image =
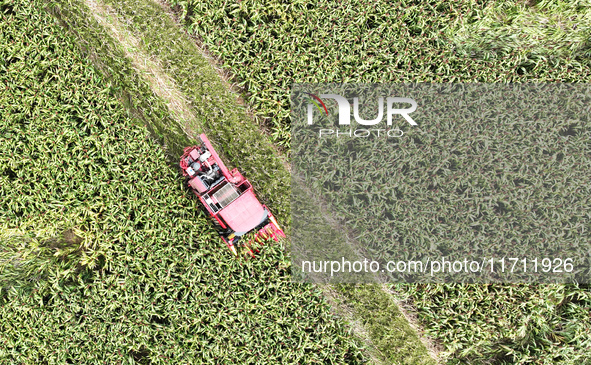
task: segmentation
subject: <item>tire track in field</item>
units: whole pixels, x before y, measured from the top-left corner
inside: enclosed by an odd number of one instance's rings
[[[180,126],[187,135],[195,140],[196,134],[188,128],[189,122],[196,123],[196,116],[192,111],[188,100],[186,99],[174,80],[164,72],[158,60],[155,56],[147,54],[143,49],[139,41],[132,33],[127,30],[125,26],[116,13],[109,5],[101,3],[95,0],[84,0],[86,4],[90,9],[95,19],[103,28],[109,32],[112,37],[120,43],[126,56],[132,63],[135,69],[143,75],[148,82],[153,92],[158,96],[165,101],[168,108],[173,118],[178,121]]]
[[[221,67],[223,63],[209,52],[207,48],[203,42],[195,36],[188,33],[185,28],[180,25],[180,19],[177,11],[172,8],[166,0],[147,0],[156,4],[162,9],[163,13],[167,14],[170,18],[187,37],[191,39],[203,58],[208,62],[211,67],[215,71],[226,88],[234,94],[236,102],[244,107],[246,114],[257,127],[261,133],[267,136],[271,141],[271,130],[265,123],[260,121],[250,106],[241,95],[245,90],[231,81],[233,77],[230,71],[226,70]],[[271,146],[287,171],[291,173],[291,164],[287,161],[289,154],[284,148],[279,147],[272,143]]]

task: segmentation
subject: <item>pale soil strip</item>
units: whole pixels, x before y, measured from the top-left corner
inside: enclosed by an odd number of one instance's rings
[[[235,83],[230,82],[233,76],[229,71],[222,68],[222,61],[213,56],[207,49],[202,40],[193,35],[188,33],[184,27],[180,25],[180,20],[178,15],[171,7],[166,0],[148,0],[159,5],[162,9],[188,38],[192,39],[196,47],[204,58],[216,72],[227,89],[233,93],[237,104],[244,106],[246,115],[255,123],[261,132],[271,140],[271,132],[268,127],[254,112],[248,103],[240,96],[246,91]],[[288,172],[291,172],[291,165],[287,160],[286,151],[272,143],[272,147]]]
[[[187,32],[184,27],[180,26],[180,20],[178,16],[166,0],[147,0],[159,5],[163,12],[167,14],[171,19],[185,35],[193,40],[196,47],[204,58],[206,59],[211,66],[217,73],[226,87],[235,94],[237,103],[246,107],[247,114],[254,120],[255,118],[254,114],[242,97],[239,94],[244,91],[244,90],[237,86],[237,84],[230,81],[232,78],[232,74],[228,71],[221,68],[222,62],[213,56],[207,49],[201,40]]]
[[[360,319],[356,317],[355,309],[345,303],[345,299],[333,287],[333,285],[318,285],[322,292],[326,300],[331,307],[334,314],[342,318],[345,322],[353,331],[358,338],[365,344],[370,357],[373,363],[377,365],[385,364],[379,359],[384,357],[373,343],[371,337]]]
[[[153,56],[149,56],[143,51],[139,41],[130,32],[125,29],[125,25],[120,21],[116,13],[110,6],[100,3],[95,0],[85,0],[86,5],[89,7],[94,17],[100,25],[110,32],[111,36],[120,43],[126,56],[132,63],[135,69],[146,78],[155,94],[165,101],[169,110],[186,134],[191,137],[195,137],[194,133],[188,129],[189,121],[196,120],[196,116],[192,112],[188,101],[184,96],[172,78],[162,71],[159,61]]]
[[[381,363],[377,358],[381,352],[374,346],[369,334],[358,317],[353,307],[345,304],[347,302],[342,297],[333,287],[334,284],[319,284],[318,286],[336,314],[337,314],[346,320],[356,336],[366,343],[372,359],[377,365]],[[408,323],[409,327],[417,333],[417,336],[426,349],[428,354],[437,364],[441,364],[439,353],[441,352],[442,348],[437,342],[426,335],[422,327],[413,313],[415,312],[411,305],[398,299],[396,293],[389,288],[387,284],[383,283],[387,278],[383,276],[374,274],[374,283],[381,283],[380,288],[387,296],[398,308],[401,314]],[[341,232],[345,232],[348,246],[355,254],[359,258],[363,258],[367,256],[364,249],[353,239],[349,237],[347,229],[334,219],[332,214],[326,210],[327,204],[321,197],[314,193],[304,184],[300,183],[301,189],[305,191],[310,198],[310,203],[316,205],[320,210],[325,221],[331,228]]]
[[[407,302],[396,299],[397,295],[387,284],[381,284],[382,290],[389,294],[394,302],[413,330],[417,333],[420,340],[426,348],[431,358],[436,361],[437,364],[443,364],[439,355],[443,349],[441,345],[426,335],[415,314],[416,310]]]

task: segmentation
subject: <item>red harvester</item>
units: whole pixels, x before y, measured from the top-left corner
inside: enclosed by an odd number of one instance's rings
[[[188,177],[188,185],[199,198],[201,202],[215,222],[222,239],[234,255],[238,255],[236,248],[242,237],[252,231],[257,232],[250,241],[244,243],[250,255],[254,257],[254,253],[252,249],[253,239],[260,243],[262,238],[266,239],[270,237],[277,241],[279,237],[286,237],[276,220],[267,207],[261,204],[255,195],[251,184],[236,168],[229,172],[205,135],[201,133],[199,137],[202,143],[200,146],[186,147],[179,163],[184,176]]]

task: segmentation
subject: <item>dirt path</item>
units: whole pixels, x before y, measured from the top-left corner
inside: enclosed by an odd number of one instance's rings
[[[387,284],[382,284],[381,287],[383,291],[389,294],[401,313],[412,328],[416,331],[419,336],[419,338],[427,350],[431,358],[436,361],[437,364],[441,364],[439,353],[443,350],[441,345],[431,338],[424,334],[424,328],[420,325],[416,315],[415,317],[416,310],[413,306],[406,302],[396,299],[397,295]]]
[[[157,58],[144,52],[140,44],[139,40],[135,38],[133,34],[127,30],[114,10],[108,5],[100,3],[95,0],[85,0],[86,5],[90,8],[94,17],[100,25],[104,27],[111,35],[115,39],[120,43],[126,56],[132,63],[136,70],[142,74],[150,85],[153,92],[165,101],[170,112],[188,136],[195,139],[196,135],[193,131],[189,130],[190,122],[195,121],[196,117],[192,111],[188,101],[183,94],[173,79],[164,72]]]
[[[260,131],[271,139],[271,132],[267,126],[262,121],[261,123],[241,95],[245,91],[232,82],[231,83],[232,75],[221,67],[221,62],[209,52],[201,40],[190,34],[180,25],[180,20],[178,15],[172,7],[164,0],[149,0],[159,5],[163,12],[167,14],[175,24],[179,25],[179,27],[188,38],[191,38],[203,57],[208,61],[212,69],[214,69],[225,86],[229,90],[236,96],[236,103],[245,107],[246,114],[252,122],[255,122]],[[291,166],[288,160],[288,155],[284,149],[280,148],[273,144],[272,146],[277,156],[280,157],[284,167],[289,172],[291,172]]]

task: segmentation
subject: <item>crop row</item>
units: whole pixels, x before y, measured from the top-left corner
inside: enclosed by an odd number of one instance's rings
[[[420,125],[411,127],[402,117],[394,122],[405,132],[401,137],[378,136],[358,137],[327,135],[322,137],[305,124],[305,104],[293,110],[298,122],[292,151],[293,171],[306,176],[307,183],[332,206],[334,217],[340,217],[351,231],[359,232],[359,242],[370,252],[385,259],[412,259],[456,255],[460,257],[503,257],[510,252],[518,257],[573,257],[580,263],[587,262],[586,252],[591,236],[586,227],[591,206],[591,163],[589,157],[586,104],[591,98],[587,85],[563,85],[467,85],[416,85],[407,91],[422,107],[411,115]],[[377,87],[378,93],[395,94],[402,92],[400,86],[390,88]],[[588,267],[582,267],[577,280],[589,282]],[[536,281],[544,278],[540,272],[521,272]],[[362,100],[372,97],[361,90],[355,90]],[[345,91],[328,90],[340,95],[347,95]],[[578,95],[579,102],[571,102],[572,95]],[[559,280],[556,271],[550,281]],[[509,280],[508,276],[502,276],[500,281]],[[315,128],[335,128],[330,125]]]
[[[165,146],[171,161],[174,165],[182,151],[182,147],[191,144],[199,133],[206,133],[229,167],[237,167],[253,184],[258,195],[279,219],[283,226],[289,229],[290,212],[289,207],[289,175],[282,158],[276,155],[276,150],[270,142],[270,138],[252,123],[244,105],[237,103],[237,95],[230,91],[190,37],[167,16],[157,2],[141,0],[130,1],[112,0],[103,1],[101,7],[113,13],[107,16],[119,19],[119,26],[124,25],[122,32],[139,40],[138,58],[150,58],[158,68],[158,72],[170,78],[194,115],[194,119],[181,121],[171,119],[162,103],[153,93],[141,72],[137,71],[117,44],[112,44],[104,40],[109,38],[109,32],[93,21],[93,11],[87,9],[78,2],[63,1],[58,2],[50,9],[80,44],[89,46],[82,49],[113,83],[113,87],[124,101],[134,120],[147,125],[152,134]]]

